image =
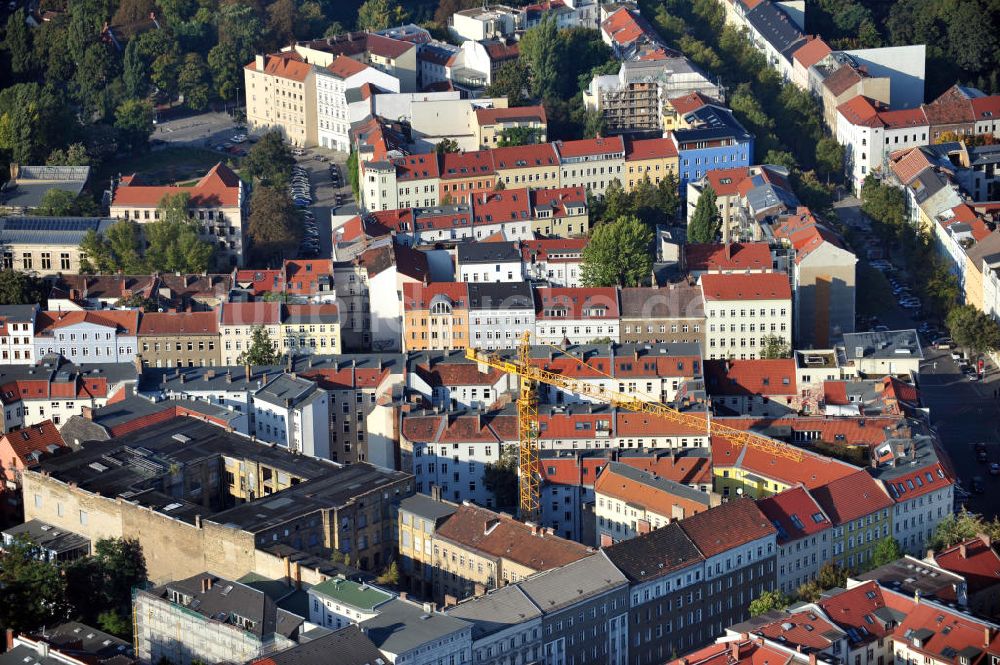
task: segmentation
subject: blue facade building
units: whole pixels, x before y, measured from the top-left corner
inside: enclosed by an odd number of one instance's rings
[[[705,105],[685,115],[683,119],[688,128],[673,131],[672,137],[678,152],[678,165],[681,195],[686,192],[688,182],[699,180],[710,170],[750,166],[753,162],[754,136],[741,125],[729,110],[715,105]]]

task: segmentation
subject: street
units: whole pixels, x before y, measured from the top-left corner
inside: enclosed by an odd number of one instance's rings
[[[1000,398],[994,397],[996,391],[1000,390],[1000,371],[989,361],[986,365],[986,374],[983,381],[971,381],[961,370],[959,363],[952,359],[950,350],[938,350],[930,346],[931,340],[921,336],[925,359],[921,366],[919,385],[922,404],[930,410],[930,425],[937,433],[963,488],[971,493],[967,508],[990,519],[1000,514],[1000,476],[990,476],[988,463],[1000,461]],[[871,221],[860,211],[860,201],[849,196],[833,206],[841,221],[854,229],[862,239],[871,230]],[[891,329],[917,328],[921,322],[892,299],[892,303],[878,312],[879,322]],[[855,248],[859,263],[859,277],[867,272],[867,259],[863,248]],[[987,448],[988,462],[977,462],[975,451],[976,443],[983,443]],[[984,493],[972,493],[973,478],[981,478]],[[859,280],[859,295],[866,286]]]
[[[313,204],[308,207],[313,212],[319,233],[320,251],[318,258],[330,258],[332,253],[332,237],[331,214],[353,214],[357,212],[357,207],[354,202],[352,190],[348,181],[345,162],[347,155],[327,149],[314,147],[307,150],[306,154],[297,158],[298,164],[308,170],[312,189]],[[329,164],[336,161],[341,177],[341,187],[334,187],[331,181]],[[342,202],[340,206],[336,206],[336,193],[341,194]],[[316,158],[321,155],[330,161],[321,161]]]

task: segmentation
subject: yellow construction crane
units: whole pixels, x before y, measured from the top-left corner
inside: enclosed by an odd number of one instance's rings
[[[519,484],[520,514],[522,519],[537,519],[539,515],[539,495],[540,473],[538,432],[537,385],[542,383],[563,389],[615,407],[648,414],[695,428],[707,428],[709,435],[718,435],[735,448],[746,446],[797,462],[803,458],[803,452],[792,446],[751,432],[730,427],[692,413],[686,413],[641,395],[613,391],[596,384],[576,379],[540,368],[531,363],[530,333],[525,332],[521,339],[516,360],[505,358],[498,354],[471,348],[466,349],[466,357],[478,363],[518,376],[520,380],[520,392],[517,403],[519,422]],[[588,368],[597,375],[612,379],[611,375],[602,372],[558,347],[552,347]]]

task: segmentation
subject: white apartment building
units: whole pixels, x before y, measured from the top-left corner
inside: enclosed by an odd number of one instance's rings
[[[524,282],[502,283],[468,283],[469,303],[469,343],[472,347],[490,350],[513,348],[525,332],[535,333],[536,320],[533,294],[529,285]]]
[[[316,67],[314,77],[318,141],[320,146],[348,153],[351,147],[350,140],[351,121],[346,96],[348,90],[358,88],[367,83],[374,85],[383,90],[396,93],[400,92],[400,82],[394,76],[345,56],[340,55],[328,67]]]
[[[792,345],[792,296],[788,276],[782,273],[744,274],[710,274],[700,277],[707,325],[705,357],[709,359],[739,358],[752,360],[762,356],[768,336],[782,337],[786,344]]]
[[[560,187],[587,187],[594,196],[602,197],[607,187],[616,179],[620,184],[624,181],[625,161],[625,146],[621,136],[614,136],[570,141],[559,141],[553,144],[558,152],[560,165]]]
[[[463,282],[519,282],[523,281],[521,259],[521,253],[514,242],[491,242],[487,243],[465,242],[460,244],[456,248],[458,279]]]
[[[619,342],[620,314],[617,288],[575,288],[536,288],[537,306],[535,332],[535,343],[562,345],[567,341],[571,344]]]
[[[34,364],[37,360],[34,351],[34,335],[36,316],[40,307],[36,304],[30,305],[9,305],[0,307],[0,364]]]
[[[394,595],[377,587],[347,579],[342,576],[338,576],[308,588],[309,604],[309,622],[333,630],[339,629],[377,616],[379,607],[393,599]]]
[[[329,401],[328,394],[311,381],[288,374],[280,374],[253,394],[253,412],[255,431],[259,440],[276,444],[295,452],[328,460],[330,456]]]

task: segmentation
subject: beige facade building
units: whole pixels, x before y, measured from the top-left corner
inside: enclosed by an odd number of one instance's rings
[[[222,364],[226,366],[240,365],[240,355],[250,348],[254,329],[261,326],[267,333],[276,350],[282,350],[281,303],[253,302],[251,303],[223,303],[219,328],[221,343]]]
[[[479,148],[493,148],[499,146],[505,130],[522,129],[533,134],[533,143],[547,143],[547,120],[543,105],[533,106],[506,108],[479,108],[475,110],[475,119],[473,126]]]
[[[565,565],[593,554],[593,550],[583,545],[555,536],[551,530],[515,520],[509,516],[470,504],[458,505],[439,501],[425,495],[417,495],[401,502],[399,513],[399,549],[406,581],[414,593],[451,605],[460,600],[520,581],[533,574]]]
[[[339,306],[335,304],[320,304],[308,305],[290,304],[284,306],[280,324],[281,345],[285,353],[298,355],[315,354],[340,354],[341,348]]]
[[[256,56],[255,61],[244,66],[247,123],[252,130],[279,130],[290,144],[302,147],[315,143],[316,130],[316,89],[313,67],[307,63],[295,52],[283,52],[277,54]]]
[[[221,354],[219,332],[219,320],[217,312],[201,312],[146,313],[141,316],[138,329],[138,354],[145,367],[179,367],[216,366],[221,364]]]
[[[721,359],[734,358],[754,360],[761,357],[769,336],[781,338],[789,346],[792,341],[792,296],[788,276],[783,273],[772,272],[755,274],[733,274],[711,273],[702,275],[701,283],[707,326],[707,347],[703,352],[705,359]]]
[[[2,269],[19,271],[44,277],[62,274],[77,274],[81,272],[81,261],[83,254],[80,249],[80,244],[87,232],[91,230],[103,234],[116,220],[110,219],[80,217],[76,218],[18,217],[0,217],[0,243],[2,247]]]

